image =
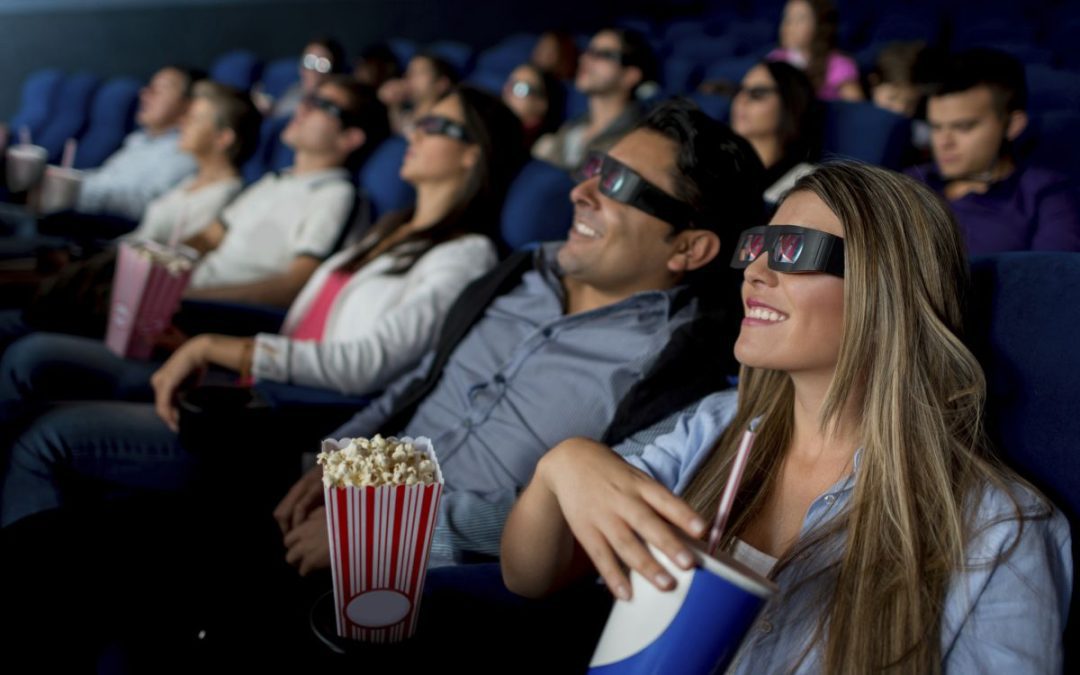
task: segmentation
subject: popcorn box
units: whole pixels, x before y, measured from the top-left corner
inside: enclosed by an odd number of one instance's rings
[[[434,482],[429,484],[346,487],[324,487],[337,632],[339,636],[374,643],[396,643],[411,637],[416,628],[431,543],[437,519],[439,502],[443,487],[443,478],[429,438],[398,439],[426,452],[434,465]],[[337,450],[348,445],[349,439],[323,441],[323,451]]]
[[[150,356],[155,338],[166,329],[179,305],[181,297],[189,282],[196,255],[195,251],[182,247],[172,249],[153,242],[125,242],[120,245],[110,304],[110,312],[105,341],[106,347],[119,356],[145,360]]]
[[[688,675],[705,675],[725,672],[767,600],[778,591],[775,584],[722,552],[713,558],[695,550],[698,565],[690,570],[682,570],[651,545],[650,551],[676,581],[676,586],[672,591],[662,592],[634,570],[630,575],[632,598],[628,601],[616,600],[587,672],[591,675],[639,675],[677,672]]]

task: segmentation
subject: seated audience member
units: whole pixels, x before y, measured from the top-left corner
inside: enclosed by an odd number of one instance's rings
[[[329,37],[321,37],[311,41],[305,46],[298,65],[299,81],[292,85],[275,100],[258,90],[252,96],[262,112],[270,117],[288,117],[294,114],[304,96],[314,93],[330,75],[343,73],[346,64],[345,50],[337,40]]]
[[[248,96],[221,84],[205,80],[195,84],[191,105],[180,125],[179,149],[195,158],[197,166],[196,173],[165,194],[149,203],[138,228],[127,237],[167,243],[176,235],[181,241],[196,234],[215,221],[223,207],[235,197],[243,185],[239,169],[254,151],[258,143],[261,118]]]
[[[530,61],[543,71],[551,74],[561,81],[569,82],[575,79],[579,58],[578,49],[573,36],[565,32],[548,30],[539,36],[531,54]]]
[[[459,75],[450,63],[432,52],[422,51],[411,59],[402,78],[386,80],[378,89],[379,98],[388,108],[391,128],[395,134],[407,134],[413,121],[426,115],[434,104],[441,99],[449,89],[457,83]]]
[[[243,186],[238,169],[254,150],[258,141],[260,117],[247,95],[216,83],[204,80],[196,83],[191,104],[181,123],[179,148],[196,160],[197,172],[149,204],[138,228],[126,238],[152,240],[165,245],[176,237],[181,241],[199,232],[216,220],[221,210]],[[108,309],[108,294],[115,271],[116,250],[111,249],[88,260],[68,264],[57,276],[45,280],[26,310],[0,311],[0,353],[13,340],[33,330],[45,330],[97,337],[104,335]]]
[[[323,263],[289,311],[282,335],[259,334],[255,339],[203,334],[187,342],[150,378],[154,365],[117,358],[99,342],[41,333],[14,346],[0,366],[0,401],[9,404],[16,400],[36,407],[51,401],[119,398],[131,401],[156,399],[156,407],[132,402],[74,405],[39,418],[33,426],[71,451],[60,466],[50,461],[51,451],[33,441],[35,431],[19,440],[17,455],[0,491],[0,525],[67,500],[62,491],[48,489],[42,481],[46,465],[69,476],[72,472],[105,482],[124,483],[126,474],[140,487],[175,488],[193,461],[179,443],[174,395],[189,376],[210,365],[254,375],[257,380],[328,389],[350,395],[370,394],[414,367],[424,353],[433,346],[442,321],[461,289],[495,265],[496,251],[492,239],[497,231],[501,202],[508,183],[526,155],[519,141],[520,123],[500,101],[475,89],[461,88],[448,93],[416,126],[400,173],[418,189],[415,208],[385,217],[363,241]],[[93,431],[66,436],[66,431],[90,422]],[[33,480],[22,470],[36,461]],[[163,458],[170,456],[174,471],[165,471]]]
[[[521,120],[525,134],[525,145],[529,149],[541,135],[555,131],[562,120],[564,108],[564,92],[561,84],[554,76],[543,71],[533,64],[522,64],[512,71],[503,87],[502,94],[503,101]]]
[[[829,0],[789,0],[785,6],[780,27],[780,45],[766,56],[767,59],[785,61],[805,70],[816,89],[818,98],[829,101],[841,99],[854,101],[863,100],[858,69],[854,61],[836,50],[836,9]]]
[[[315,269],[339,247],[349,227],[356,197],[351,171],[387,134],[386,112],[371,89],[344,75],[329,76],[312,94],[305,97],[281,137],[295,152],[293,168],[280,173],[269,173],[241,193],[210,226],[184,242],[204,254],[194,271],[186,298],[233,301],[288,307]]]
[[[642,115],[642,110],[635,100],[636,93],[644,85],[654,80],[658,69],[656,57],[646,39],[638,33],[626,29],[608,28],[598,32],[581,56],[575,80],[576,89],[588,97],[588,111],[579,118],[566,122],[556,132],[541,137],[532,148],[534,156],[568,170],[577,168],[589,152],[607,150],[633,127]]]
[[[381,43],[366,47],[353,63],[353,76],[360,82],[377,90],[386,82],[401,77],[401,67],[396,55],[388,45]]]
[[[878,107],[908,118],[915,117],[923,98],[925,85],[921,82],[918,74],[920,61],[924,60],[927,50],[925,42],[919,41],[889,43],[877,56],[874,68],[867,76],[871,100]]]
[[[1042,168],[1019,164],[1012,153],[1012,143],[1027,126],[1027,89],[1023,65],[1012,56],[989,49],[975,49],[957,55],[946,65],[942,80],[931,92],[927,102],[927,119],[931,128],[932,164],[912,169],[910,173],[946,198],[960,224],[970,255],[1015,250],[1047,250],[1080,251],[1080,207],[1072,180]]]
[[[800,179],[768,227],[746,230],[734,264],[745,269],[742,290],[746,315],[734,351],[742,366],[739,391],[712,395],[643,453],[627,459],[591,439],[571,439],[545,455],[507,523],[502,545],[502,573],[509,589],[524,596],[544,596],[594,568],[619,599],[632,596],[624,564],[665,592],[676,583],[644,546],[650,543],[684,570],[694,565],[689,543],[702,538],[717,508],[741,438],[748,428],[757,433],[719,548],[779,586],[735,656],[728,673],[823,672],[1059,672],[1072,573],[1069,524],[1047,499],[993,456],[985,441],[980,414],[986,393],[982,368],[960,339],[968,266],[955,222],[942,201],[907,177],[864,165],[833,164]],[[793,237],[803,246],[792,261]],[[805,265],[810,252],[829,250]]]
[[[109,157],[101,167],[88,171],[81,186],[74,211],[84,214],[103,214],[114,215],[137,221],[142,217],[148,204],[196,170],[196,161],[179,147],[179,125],[190,104],[194,85],[204,74],[177,66],[166,66],[155,74],[148,85],[141,90],[136,120],[140,128],[128,135],[122,147]]]
[[[430,436],[439,451],[446,483],[432,557],[440,562],[459,559],[470,553],[496,555],[502,522],[537,461],[554,440],[578,433],[595,438],[623,438],[667,417],[724,379],[724,363],[715,360],[710,374],[695,361],[701,348],[728,340],[734,287],[716,281],[715,257],[729,254],[734,224],[760,218],[760,164],[747,143],[688,103],[673,102],[660,107],[613,147],[609,155],[597,155],[583,167],[583,179],[571,193],[576,212],[567,242],[517,254],[464,293],[447,321],[444,338],[415,371],[393,382],[382,396],[330,437],[371,436],[379,432]],[[304,573],[327,564],[325,516],[321,507],[321,470],[317,467],[298,482],[275,511],[289,550],[288,559]]]
[[[791,65],[781,62],[765,62],[755,66],[748,71],[732,101],[731,116],[732,129],[750,142],[766,169],[764,198],[767,206],[773,207],[798,178],[813,170],[811,162],[816,161],[820,153],[821,120],[811,84],[804,73]]]

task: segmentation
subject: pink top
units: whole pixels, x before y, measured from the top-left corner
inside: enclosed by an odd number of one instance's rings
[[[816,91],[818,98],[828,101],[839,100],[841,86],[849,82],[859,82],[859,72],[857,66],[853,60],[837,51],[833,51],[829,54],[826,66],[825,83]],[[802,69],[806,67],[805,57],[795,51],[777,47],[766,56],[766,60],[784,61]]]
[[[326,279],[322,287],[314,299],[308,311],[298,323],[291,336],[292,339],[301,340],[322,341],[329,313],[337,297],[352,277],[355,272],[339,269],[331,273]]]

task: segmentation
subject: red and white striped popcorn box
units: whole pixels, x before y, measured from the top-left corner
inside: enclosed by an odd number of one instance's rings
[[[429,485],[362,487],[324,487],[337,631],[339,636],[374,643],[394,643],[410,638],[416,628],[431,543],[437,520],[439,503],[443,488],[443,477],[429,438],[398,438],[426,452],[434,465],[435,482]],[[348,445],[350,439],[323,441],[323,451],[337,450]]]
[[[155,338],[167,328],[180,303],[181,297],[190,279],[195,258],[194,252],[184,248],[170,249],[154,242],[121,242],[110,302],[110,311],[105,343],[110,350],[119,356],[137,359],[146,359],[150,356]],[[161,262],[167,256],[175,260],[186,258],[188,262],[186,266]],[[147,250],[158,257],[148,255]]]

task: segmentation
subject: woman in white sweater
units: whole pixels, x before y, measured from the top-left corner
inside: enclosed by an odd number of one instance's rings
[[[498,226],[498,216],[507,185],[522,160],[519,123],[500,101],[477,90],[465,87],[451,91],[412,131],[400,175],[417,189],[416,208],[383,217],[360,243],[326,260],[291,305],[280,335],[261,334],[249,339],[205,333],[186,342],[151,378],[157,411],[171,427],[177,425],[174,398],[177,388],[194,372],[213,364],[264,381],[284,382],[359,396],[376,391],[412,366],[433,345],[443,318],[457,295],[467,284],[494,266],[498,256],[491,238]]]

